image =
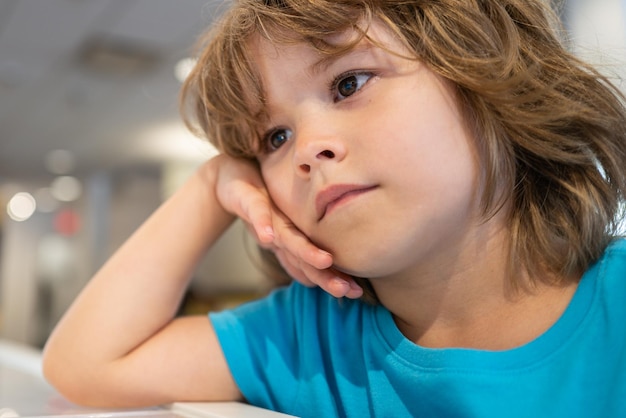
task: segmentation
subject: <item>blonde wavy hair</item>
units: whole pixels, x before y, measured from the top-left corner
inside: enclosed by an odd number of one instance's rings
[[[531,277],[540,272],[553,273],[547,277],[579,277],[600,255],[615,235],[626,188],[626,116],[623,97],[617,88],[594,68],[578,59],[563,45],[558,17],[550,6],[538,0],[237,0],[200,42],[199,62],[182,89],[183,116],[189,127],[207,138],[223,152],[236,157],[254,159],[260,142],[256,128],[264,103],[263,86],[251,55],[250,40],[258,35],[276,42],[306,42],[329,57],[346,53],[367,35],[367,27],[374,20],[380,22],[412,51],[413,57],[456,86],[458,101],[483,153],[484,185],[483,208],[486,219],[505,205],[511,208],[508,217],[511,232],[511,271],[523,267]],[[326,42],[330,35],[352,30],[362,37],[340,45]]]

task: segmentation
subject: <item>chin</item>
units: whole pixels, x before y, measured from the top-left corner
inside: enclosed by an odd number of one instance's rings
[[[391,262],[392,257],[383,251],[381,252],[379,246],[363,245],[363,241],[359,238],[360,245],[354,245],[355,240],[335,240],[329,245],[322,240],[311,239],[313,243],[331,254],[333,258],[333,268],[341,272],[352,276],[361,277],[378,277],[391,273],[395,264]],[[333,236],[341,235],[341,232],[339,232]]]
[[[363,277],[376,277],[384,274],[382,266],[380,265],[381,259],[380,253],[379,255],[369,257],[363,253],[343,255],[339,252],[331,252],[333,255],[334,263],[333,267],[337,270],[350,276]]]

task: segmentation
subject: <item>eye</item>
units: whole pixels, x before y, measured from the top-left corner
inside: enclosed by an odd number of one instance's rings
[[[352,95],[361,89],[361,88],[375,75],[369,72],[363,72],[357,73],[351,72],[353,73],[342,74],[333,81],[331,90],[335,97],[335,101],[341,101]]]
[[[279,148],[291,138],[292,134],[291,130],[282,128],[278,128],[271,131],[265,136],[265,144],[267,152],[271,152],[276,150]]]

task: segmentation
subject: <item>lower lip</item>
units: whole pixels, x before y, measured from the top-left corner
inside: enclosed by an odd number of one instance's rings
[[[328,215],[340,206],[347,203],[360,196],[375,189],[375,187],[371,187],[369,188],[361,189],[348,192],[342,195],[338,198],[328,204],[325,211],[320,220]]]

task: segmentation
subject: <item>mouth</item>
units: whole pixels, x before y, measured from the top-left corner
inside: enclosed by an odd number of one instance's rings
[[[328,187],[320,192],[316,197],[316,211],[319,222],[329,213],[334,209],[342,204],[347,202],[352,199],[373,190],[379,186],[375,185],[366,185],[342,184]]]

